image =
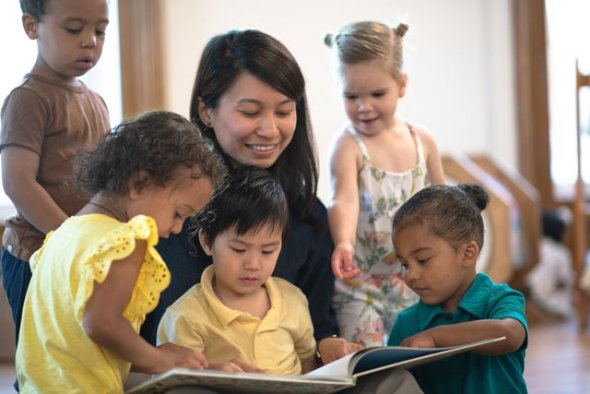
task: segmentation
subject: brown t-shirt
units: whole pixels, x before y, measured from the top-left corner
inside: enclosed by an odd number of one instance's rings
[[[42,186],[67,215],[71,216],[81,209],[85,203],[74,190],[68,189],[63,182],[72,175],[72,159],[81,147],[93,147],[110,128],[108,112],[104,99],[81,83],[77,88],[58,81],[50,80],[34,74],[27,74],[23,82],[7,96],[1,111],[2,130],[0,136],[0,151],[7,146],[19,146],[37,153],[40,157],[37,181]],[[6,219],[3,245],[11,254],[20,259],[27,260],[42,245],[45,235],[25,220],[18,212],[15,217]]]

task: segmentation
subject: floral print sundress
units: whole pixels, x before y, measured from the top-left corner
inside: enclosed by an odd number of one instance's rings
[[[402,277],[402,268],[395,256],[391,236],[391,229],[393,217],[397,209],[414,194],[430,184],[421,141],[408,123],[409,130],[414,140],[417,152],[418,162],[416,166],[403,173],[388,172],[373,166],[366,147],[359,135],[355,131],[349,130],[362,152],[364,165],[358,175],[360,209],[357,227],[355,254],[355,262],[361,273],[354,278],[336,282],[333,304],[342,336],[350,340],[361,342],[368,346],[375,345],[382,345],[387,342],[387,337],[399,312],[418,301],[418,297],[405,283]]]

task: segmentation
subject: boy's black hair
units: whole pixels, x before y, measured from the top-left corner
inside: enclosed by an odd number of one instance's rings
[[[284,191],[278,179],[265,169],[249,166],[243,166],[235,169],[225,183],[225,187],[216,194],[196,219],[196,229],[202,231],[208,244],[212,244],[217,236],[228,229],[234,227],[237,234],[241,235],[253,230],[257,231],[265,228],[276,229],[281,229],[283,240],[286,234],[289,216],[289,209]]]
[[[20,6],[23,13],[27,13],[31,15],[36,19],[40,21],[42,17],[46,12],[45,8],[46,4],[46,0],[20,0]]]

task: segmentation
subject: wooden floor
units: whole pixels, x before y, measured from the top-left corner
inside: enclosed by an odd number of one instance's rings
[[[529,331],[529,344],[525,361],[525,374],[530,394],[590,394],[590,327],[584,332],[579,332],[577,322],[573,320],[543,320],[541,321],[531,321]],[[6,361],[0,364],[0,394],[14,393],[12,386],[14,378],[14,368],[12,364]]]
[[[579,330],[576,320],[554,321],[531,322],[529,329],[529,344],[525,360],[525,376],[530,394],[590,394],[590,327],[583,331]]]

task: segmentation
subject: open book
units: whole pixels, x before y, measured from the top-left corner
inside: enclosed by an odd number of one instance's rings
[[[246,394],[263,393],[298,393],[315,394],[332,393],[355,386],[357,378],[380,371],[396,367],[408,368],[441,359],[491,343],[504,340],[505,336],[475,342],[461,346],[434,348],[415,348],[384,346],[365,348],[326,365],[306,374],[297,376],[287,376],[256,373],[234,373],[211,370],[196,370],[181,368],[174,368],[162,374],[157,375],[127,390],[128,394],[133,394],[163,393],[172,388],[179,387],[197,387],[208,388],[218,393]]]

